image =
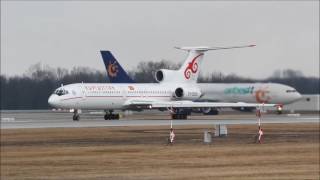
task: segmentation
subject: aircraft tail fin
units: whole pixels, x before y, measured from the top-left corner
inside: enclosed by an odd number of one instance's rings
[[[114,57],[110,51],[100,51],[104,62],[108,77],[111,83],[135,83],[121,66],[117,60]]]
[[[175,47],[178,49],[188,51],[188,55],[185,61],[178,71],[179,73],[183,75],[184,82],[189,82],[196,83],[198,78],[199,74],[200,65],[204,55],[204,52],[211,50],[218,50],[233,49],[238,48],[253,47],[256,45],[247,45],[243,46],[239,46],[223,47],[208,47],[204,46],[194,47]]]

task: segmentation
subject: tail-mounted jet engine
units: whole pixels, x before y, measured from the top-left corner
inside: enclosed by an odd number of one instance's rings
[[[173,92],[173,99],[186,100],[198,100],[201,96],[201,92],[198,88],[194,87],[180,87],[176,88]]]
[[[156,71],[155,76],[155,80],[158,82],[162,82],[167,81],[165,82],[171,81],[175,79],[174,77],[178,77],[176,76],[177,72],[176,70],[175,70],[159,69],[161,70]]]

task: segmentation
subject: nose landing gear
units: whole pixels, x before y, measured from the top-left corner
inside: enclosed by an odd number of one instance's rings
[[[80,117],[79,110],[77,109],[74,110],[73,121],[79,121],[80,119]]]
[[[282,114],[283,106],[284,105],[278,105],[277,107],[277,111],[276,111],[278,115]]]

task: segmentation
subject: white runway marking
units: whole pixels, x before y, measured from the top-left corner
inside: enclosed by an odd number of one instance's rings
[[[100,116],[96,117],[88,116],[87,118],[83,118],[79,121],[72,121],[70,114],[54,114],[37,113],[29,114],[25,113],[26,115],[22,114],[13,120],[11,119],[1,119],[1,129],[9,129],[32,128],[69,128],[92,127],[105,127],[128,126],[161,126],[159,125],[170,126],[170,120],[151,120],[146,119],[142,120],[137,119],[131,120],[112,120],[104,121]],[[235,118],[222,119],[218,116],[214,116],[213,120],[202,119],[173,120],[173,125],[201,125],[230,124],[257,124],[257,121],[254,116],[244,117],[242,116]],[[302,115],[299,117],[277,116],[268,116],[262,118],[262,123],[319,123],[319,116],[312,116]]]
[[[5,118],[1,118],[1,122],[14,122],[15,120],[15,118],[9,117],[3,117]]]

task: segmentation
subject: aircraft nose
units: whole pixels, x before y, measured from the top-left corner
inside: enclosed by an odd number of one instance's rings
[[[54,94],[50,96],[48,100],[48,104],[51,106],[56,107],[58,102],[58,100],[56,96],[56,94],[55,96]]]
[[[298,91],[296,94],[296,100],[298,100],[302,98],[302,96]]]

